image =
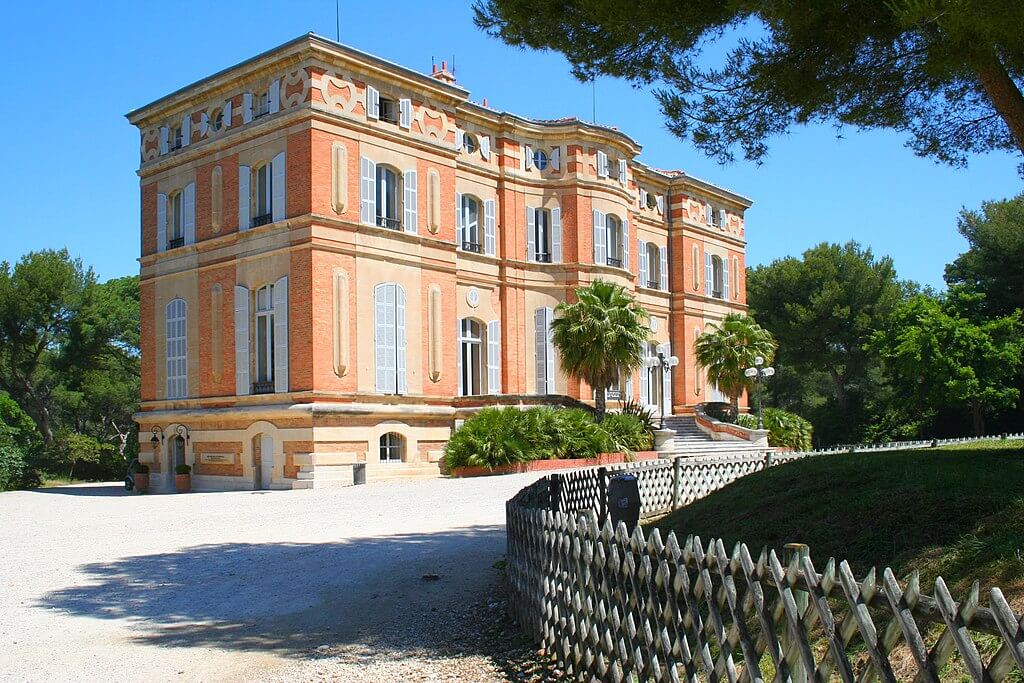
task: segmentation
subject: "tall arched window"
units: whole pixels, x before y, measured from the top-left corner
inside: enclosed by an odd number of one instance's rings
[[[401,230],[400,203],[399,173],[389,167],[382,165],[377,165],[376,170],[376,222],[378,226],[397,230]]]
[[[657,289],[661,287],[660,254],[660,249],[658,245],[652,242],[647,242],[645,246],[647,266],[647,281],[646,286],[653,289]]]
[[[187,308],[186,303],[183,299],[177,298],[169,302],[165,307],[166,327],[166,398],[171,399],[185,398],[188,392],[187,383]]]
[[[484,369],[483,346],[483,327],[481,323],[472,319],[463,319],[460,323],[459,350],[460,378],[460,396],[472,396],[484,394],[483,373]]]
[[[383,463],[399,463],[403,461],[405,446],[405,441],[401,434],[390,432],[382,435],[379,440],[379,460]]]
[[[543,263],[548,263],[552,262],[551,222],[551,215],[549,209],[537,208],[534,213],[533,242],[535,246],[535,261]]]
[[[376,286],[374,291],[375,307],[375,337],[376,391],[388,394],[405,394],[407,390],[406,367],[405,296],[403,288],[395,283],[383,283]]]
[[[482,238],[480,226],[480,202],[475,197],[468,195],[462,195],[460,211],[462,212],[462,233],[460,237],[463,250],[478,253],[482,252]]]
[[[606,225],[607,265],[615,267],[623,267],[623,248],[622,221],[614,215],[608,214],[606,217]]]
[[[273,304],[274,294],[274,285],[269,284],[256,291],[256,380],[254,384],[254,393],[272,393],[274,389],[274,373],[275,313]]]
[[[647,380],[644,384],[646,385],[646,394],[640,398],[649,406],[656,406],[660,405],[661,389],[661,377],[662,369],[660,365],[646,367]],[[657,358],[658,354],[657,344],[653,343],[649,343],[646,350],[646,356],[650,359]]]
[[[721,257],[717,255],[711,256],[712,274],[712,290],[711,295],[716,298],[724,298],[724,288],[725,284],[724,275],[723,261]]]
[[[253,227],[258,227],[272,222],[272,199],[273,195],[272,186],[272,171],[270,163],[265,163],[253,169],[253,179],[254,185],[252,189],[253,213],[252,223]]]

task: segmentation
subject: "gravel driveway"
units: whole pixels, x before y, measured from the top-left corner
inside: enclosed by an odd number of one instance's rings
[[[499,578],[493,565],[504,553],[504,501],[536,477],[532,474],[460,480],[430,480],[373,484],[334,491],[195,493],[188,495],[129,495],[112,484],[0,493],[0,679],[23,680],[432,680],[487,681],[505,679],[471,632],[480,610],[500,610],[497,598],[490,598]]]

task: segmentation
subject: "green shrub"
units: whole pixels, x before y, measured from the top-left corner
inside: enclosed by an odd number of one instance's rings
[[[625,401],[622,407],[620,414],[633,416],[642,423],[647,432],[650,434],[653,442],[654,431],[657,427],[658,423],[652,410],[648,407],[630,398]]]
[[[648,450],[653,442],[653,437],[644,421],[634,415],[608,414],[602,423],[597,424],[589,411],[576,408],[557,409],[547,408],[532,408],[525,410],[506,408],[487,408],[469,419],[455,432],[445,447],[445,463],[448,468],[477,466],[490,468],[542,459],[595,458],[599,453]]]
[[[445,446],[445,462],[447,467],[484,467],[491,468],[529,461],[532,453],[539,450],[547,450],[543,432],[537,431],[543,416],[531,415],[512,407],[501,408],[486,408],[466,421],[452,436]]]
[[[812,441],[813,429],[810,422],[796,414],[776,408],[764,408],[763,413],[763,420],[764,428],[769,430],[769,445],[775,447],[789,447],[799,451],[804,451],[812,449]],[[748,429],[755,429],[757,425],[756,415],[748,414],[738,416],[737,424]]]
[[[178,475],[186,475],[191,473],[191,467],[186,464],[180,464],[175,467],[175,473]]]
[[[632,453],[638,451],[650,450],[653,446],[653,434],[647,422],[633,414],[623,413],[611,413],[606,416],[604,420],[599,426],[606,434],[608,442],[606,452],[619,452]]]
[[[4,444],[0,442],[0,491],[27,488],[38,484],[38,478],[35,472],[26,462],[23,452],[11,443]]]
[[[709,402],[702,405],[707,416],[725,423],[737,423],[738,413],[736,407],[727,402]]]

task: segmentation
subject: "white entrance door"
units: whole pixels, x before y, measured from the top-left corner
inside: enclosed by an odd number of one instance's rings
[[[260,445],[260,451],[261,463],[260,468],[261,480],[261,489],[271,489],[274,460],[274,443],[272,438],[267,435],[262,435]]]

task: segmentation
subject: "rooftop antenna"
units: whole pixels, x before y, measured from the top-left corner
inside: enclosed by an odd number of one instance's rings
[[[596,125],[596,75],[592,73],[591,79],[592,85],[592,122]]]
[[[340,0],[336,0],[336,41],[340,43]]]

